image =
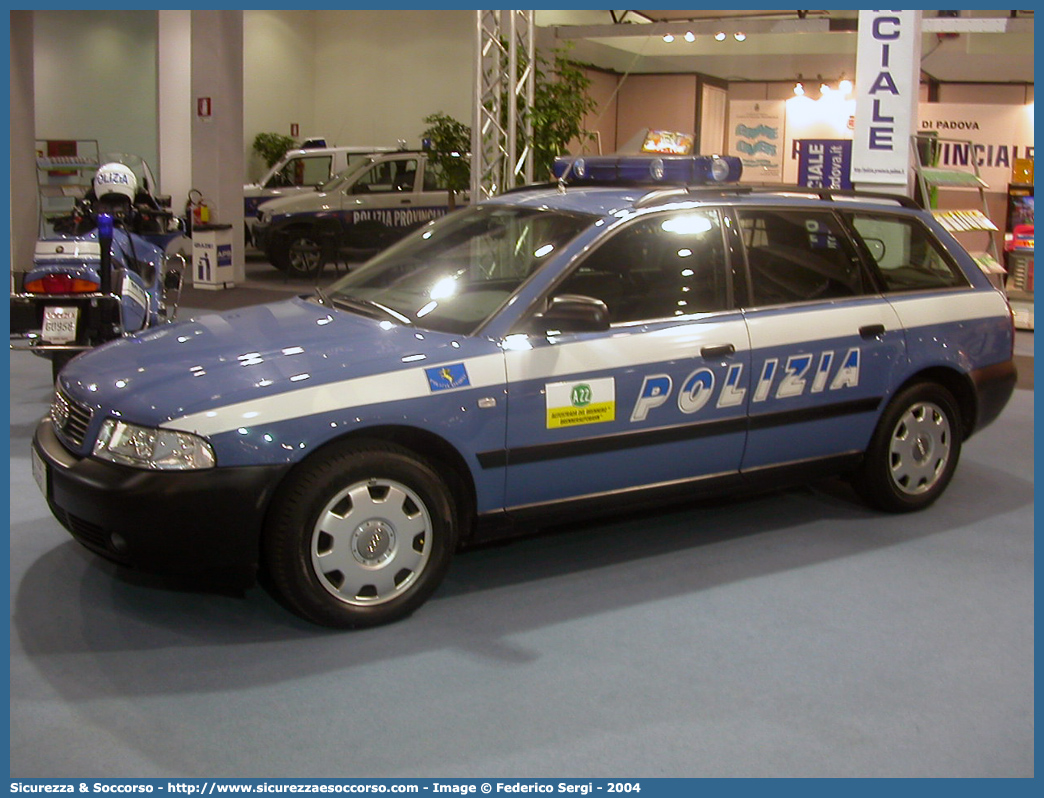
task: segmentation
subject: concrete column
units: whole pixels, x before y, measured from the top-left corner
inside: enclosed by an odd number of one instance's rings
[[[158,148],[157,178],[161,190],[172,197],[172,211],[182,213],[189,191],[192,187],[192,124],[195,113],[191,87],[191,72],[192,58],[191,35],[192,13],[188,10],[158,10],[157,61],[157,96]]]
[[[10,146],[10,246],[12,286],[14,273],[27,271],[31,264],[38,232],[39,216],[35,154],[35,132],[34,39],[33,11],[13,9],[10,13]]]
[[[211,222],[232,224],[233,262],[233,278],[238,284],[245,279],[243,213],[243,185],[245,170],[243,140],[243,10],[192,10],[191,15],[191,87],[192,103],[191,144],[192,186],[202,192],[211,208]]]

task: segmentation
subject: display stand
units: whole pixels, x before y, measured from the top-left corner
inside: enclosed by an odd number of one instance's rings
[[[78,199],[82,199],[90,189],[93,177],[99,166],[99,150],[97,140],[35,140],[39,204],[39,235],[46,238],[54,233],[54,220],[71,214]]]
[[[232,224],[199,224],[192,227],[193,287],[206,290],[220,290],[234,287],[234,274],[232,252]]]
[[[1008,184],[1008,204],[1005,235],[1005,249],[1008,277],[1005,288],[1015,317],[1015,326],[1019,329],[1034,330],[1034,187],[1032,182]],[[1032,180],[1032,165],[1028,171],[1018,176]]]
[[[912,149],[915,155],[915,170],[920,201],[944,228],[959,238],[974,241],[967,249],[983,271],[998,288],[1004,288],[1006,271],[1000,260],[995,235],[1000,230],[990,218],[985,193],[989,186],[979,175],[978,165],[973,157],[966,169],[937,166],[937,155],[944,143],[953,145],[951,149],[963,148],[971,150],[971,141],[939,138],[935,136],[914,135]],[[977,195],[977,206],[965,209],[942,209],[938,207],[938,189],[973,192]]]

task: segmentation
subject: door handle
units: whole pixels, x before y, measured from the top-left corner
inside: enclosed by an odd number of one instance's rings
[[[885,326],[882,324],[871,324],[859,328],[859,333],[862,339],[869,339],[879,337],[885,333]]]
[[[702,347],[700,351],[702,357],[706,359],[715,359],[728,356],[735,353],[735,347],[731,343],[720,345]]]

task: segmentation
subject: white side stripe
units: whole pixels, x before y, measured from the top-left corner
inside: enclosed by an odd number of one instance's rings
[[[241,428],[280,422],[342,409],[427,397],[432,394],[424,369],[453,363],[433,364],[419,368],[347,380],[288,391],[262,398],[228,405],[170,420],[160,426],[210,436]],[[498,354],[465,360],[471,389],[504,384],[505,379],[502,355]]]

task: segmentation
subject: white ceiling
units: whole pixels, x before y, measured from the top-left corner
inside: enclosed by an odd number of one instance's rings
[[[854,77],[858,10],[800,11],[767,10],[733,11],[689,10],[629,10],[625,11],[536,11],[536,25],[551,29],[561,42],[572,42],[572,56],[578,60],[621,73],[695,72],[729,81],[788,81],[797,79]],[[922,70],[925,77],[945,82],[1032,83],[1034,79],[1033,11],[961,10],[956,20],[937,11],[923,12]],[[713,35],[719,29],[729,34],[725,41],[716,41]],[[682,36],[688,29],[696,34],[695,42],[686,42]],[[732,35],[741,30],[748,36],[744,42],[736,42]],[[661,38],[667,30],[675,34],[675,41],[668,43]],[[938,30],[960,29],[957,33],[942,33]]]

